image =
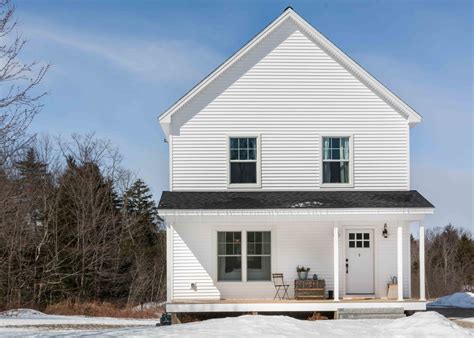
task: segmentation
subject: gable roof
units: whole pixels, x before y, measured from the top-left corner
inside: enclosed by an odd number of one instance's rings
[[[158,209],[186,209],[190,210],[217,209],[319,209],[390,208],[435,208],[431,203],[415,190],[408,191],[259,191],[255,192],[217,191],[163,191]]]
[[[211,83],[221,75],[269,34],[287,20],[293,20],[299,28],[309,36],[312,40],[316,44],[331,57],[388,104],[408,120],[409,124],[413,125],[421,122],[421,116],[413,109],[388,89],[358,64],[336,46],[300,16],[289,6],[285,11],[243,47],[218,67],[164,112],[159,118],[160,123],[164,131],[166,136],[169,136],[169,126],[171,122],[171,116],[178,111]]]

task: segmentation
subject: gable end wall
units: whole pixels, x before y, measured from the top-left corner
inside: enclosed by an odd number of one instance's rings
[[[288,20],[279,27],[172,117],[171,130],[171,190],[227,190],[227,139],[229,135],[261,135],[261,190],[311,190],[320,188],[320,135],[338,135],[345,134],[353,136],[353,189],[409,190],[409,122],[310,40],[292,21]]]

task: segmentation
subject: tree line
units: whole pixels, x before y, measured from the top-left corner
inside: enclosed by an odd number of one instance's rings
[[[78,301],[98,300],[132,304],[163,300],[165,292],[165,237],[151,192],[147,185],[122,167],[120,154],[109,142],[90,135],[74,135],[68,139],[40,137],[31,133],[29,127],[35,117],[43,108],[42,98],[47,94],[40,85],[51,66],[38,62],[27,62],[23,52],[27,43],[18,30],[15,18],[15,8],[9,0],[0,0],[0,308],[23,307],[42,307],[65,300]]]
[[[109,142],[97,139],[92,135],[80,136],[75,134],[70,141],[44,139],[25,150],[9,168],[0,170],[0,291],[0,307],[29,306],[39,307],[65,300],[81,301],[92,300],[104,300],[132,304],[163,300],[165,293],[166,284],[165,265],[165,236],[150,189],[142,180],[132,180],[130,173],[120,167],[120,158]]]

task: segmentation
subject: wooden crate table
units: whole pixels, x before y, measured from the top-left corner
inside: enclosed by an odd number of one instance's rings
[[[325,299],[325,280],[313,280],[309,279],[307,280],[295,280],[294,285],[295,295],[295,299]]]

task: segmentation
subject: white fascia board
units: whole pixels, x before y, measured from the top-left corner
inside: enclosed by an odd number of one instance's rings
[[[434,208],[328,208],[312,209],[308,208],[306,209],[163,209],[159,210],[159,215],[163,217],[172,216],[251,216],[286,215],[316,215],[320,216],[355,215],[365,215],[369,216],[374,215],[406,215],[421,216],[434,213]]]
[[[276,19],[242,48],[211,73],[163,113],[159,118],[160,123],[164,130],[166,137],[170,133],[169,127],[165,128],[166,124],[171,124],[171,115],[178,111],[210,83],[221,75],[251,49],[256,45],[285,20],[291,18],[298,25],[324,50],[333,58],[378,95],[409,121],[410,127],[420,122],[422,118],[419,114],[383,85],[324,36],[295,12],[291,9],[287,9]]]
[[[426,310],[426,301],[389,301],[385,300],[366,302],[358,302],[352,301],[348,302],[340,301],[322,301],[318,302],[300,301],[277,301],[257,302],[250,300],[241,300],[238,302],[228,302],[224,301],[218,302],[210,302],[205,300],[199,301],[191,302],[172,302],[166,304],[166,311],[174,313],[185,312],[296,312],[335,311],[341,308],[364,309],[389,308],[402,308],[407,311],[419,310],[421,311]]]

